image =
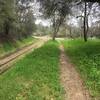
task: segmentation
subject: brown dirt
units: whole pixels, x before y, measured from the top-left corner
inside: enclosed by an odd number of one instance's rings
[[[64,49],[64,48],[61,44],[60,48],[61,52],[60,61],[61,77],[60,76],[61,80],[61,84],[63,85],[65,92],[65,100],[91,100],[90,97],[89,93],[86,89],[84,85],[82,80],[81,80],[80,76],[76,70],[75,69],[73,64],[71,64],[68,58],[65,54]]]

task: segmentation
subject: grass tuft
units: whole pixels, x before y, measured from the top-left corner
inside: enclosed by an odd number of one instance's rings
[[[21,40],[17,40],[12,42],[13,41],[7,40],[9,41],[4,41],[1,43],[0,44],[0,58],[1,58],[6,55],[8,55],[8,54],[13,52],[20,48],[24,47],[25,46],[33,43],[33,41],[34,43],[36,39],[32,37],[28,37],[26,38],[25,38]]]

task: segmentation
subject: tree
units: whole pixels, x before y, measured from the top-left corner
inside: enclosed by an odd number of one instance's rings
[[[91,2],[91,0],[69,0],[71,1],[67,0],[38,0],[42,6],[41,7],[43,13],[45,17],[53,19],[52,20],[53,25],[52,23],[52,25],[54,30],[53,35],[53,40],[55,40],[56,35],[59,30],[59,28],[64,21],[67,15],[71,13],[71,10],[74,10],[70,8],[76,6],[77,6],[81,4],[83,8],[84,15],[78,16],[83,18],[83,28],[84,32],[83,30],[84,36],[84,40],[87,41],[87,34],[89,29],[88,18],[89,18],[92,7],[92,6],[96,1],[99,2],[99,0],[98,0]]]
[[[8,35],[11,28],[12,24],[13,23],[15,19],[14,8],[14,0],[4,0],[6,1],[2,0],[0,2],[1,7],[0,5],[0,20],[1,24],[0,22],[1,29],[1,33],[2,32],[7,35]]]
[[[33,11],[32,10],[28,10],[28,12],[25,17],[25,23],[24,21],[25,29],[24,35],[25,33],[27,37],[28,36],[32,35],[33,31],[34,33],[36,29],[35,20],[35,19],[33,15]]]
[[[84,36],[84,41],[87,41],[87,38],[88,38],[88,31],[89,31],[89,18],[91,16],[91,11],[92,11],[93,7],[92,7],[94,3],[93,2],[87,2],[87,0],[84,0],[84,2],[79,2],[77,6],[79,6],[80,9],[81,9],[81,12],[79,16],[77,16],[77,18],[81,18],[81,21],[83,19],[83,36]],[[84,13],[84,14],[83,13]],[[83,15],[82,15],[83,14]]]
[[[32,35],[33,28],[35,31],[35,22],[33,21],[35,21],[33,13],[31,4],[31,0],[17,0],[16,5],[16,9],[17,19],[17,23],[19,27],[18,31],[20,34],[19,40],[21,37],[26,37],[30,35],[31,33]]]
[[[15,38],[22,39],[20,38],[27,36],[25,35],[30,36],[35,29],[35,19],[33,14],[32,3],[35,0],[0,0],[0,37],[1,35],[5,38]]]
[[[70,3],[72,3],[67,1],[69,0],[37,0],[40,2],[43,14],[44,14],[44,17],[49,18],[52,20],[53,32],[53,40],[55,40],[56,35],[59,30],[59,28],[64,21],[66,17],[66,14],[67,16],[70,12]]]

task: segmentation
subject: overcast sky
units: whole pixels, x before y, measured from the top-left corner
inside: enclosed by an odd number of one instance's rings
[[[36,0],[33,1],[35,2],[31,5],[33,5],[33,9],[34,15],[36,19],[35,24],[42,24],[44,26],[50,26],[51,23],[50,20],[47,20],[42,17],[42,14],[39,10],[40,6],[39,3],[36,2]]]

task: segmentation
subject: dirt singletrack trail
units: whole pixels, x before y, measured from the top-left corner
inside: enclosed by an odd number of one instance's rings
[[[90,97],[89,93],[86,89],[83,84],[83,82],[80,77],[80,76],[77,72],[74,67],[70,62],[67,56],[65,55],[64,48],[61,44],[60,47],[61,52],[60,59],[60,66],[61,76],[60,75],[61,82],[62,86],[63,85],[65,92],[65,98],[64,96],[65,100],[91,100]]]
[[[31,52],[32,50],[40,47],[46,42],[50,39],[47,37],[40,37],[38,38],[39,40],[35,43],[33,43],[33,44],[26,47],[20,50],[19,50],[12,54],[0,60],[0,74],[1,74],[7,70],[7,69],[11,67],[11,63],[12,65],[15,61],[16,63],[16,60]]]

